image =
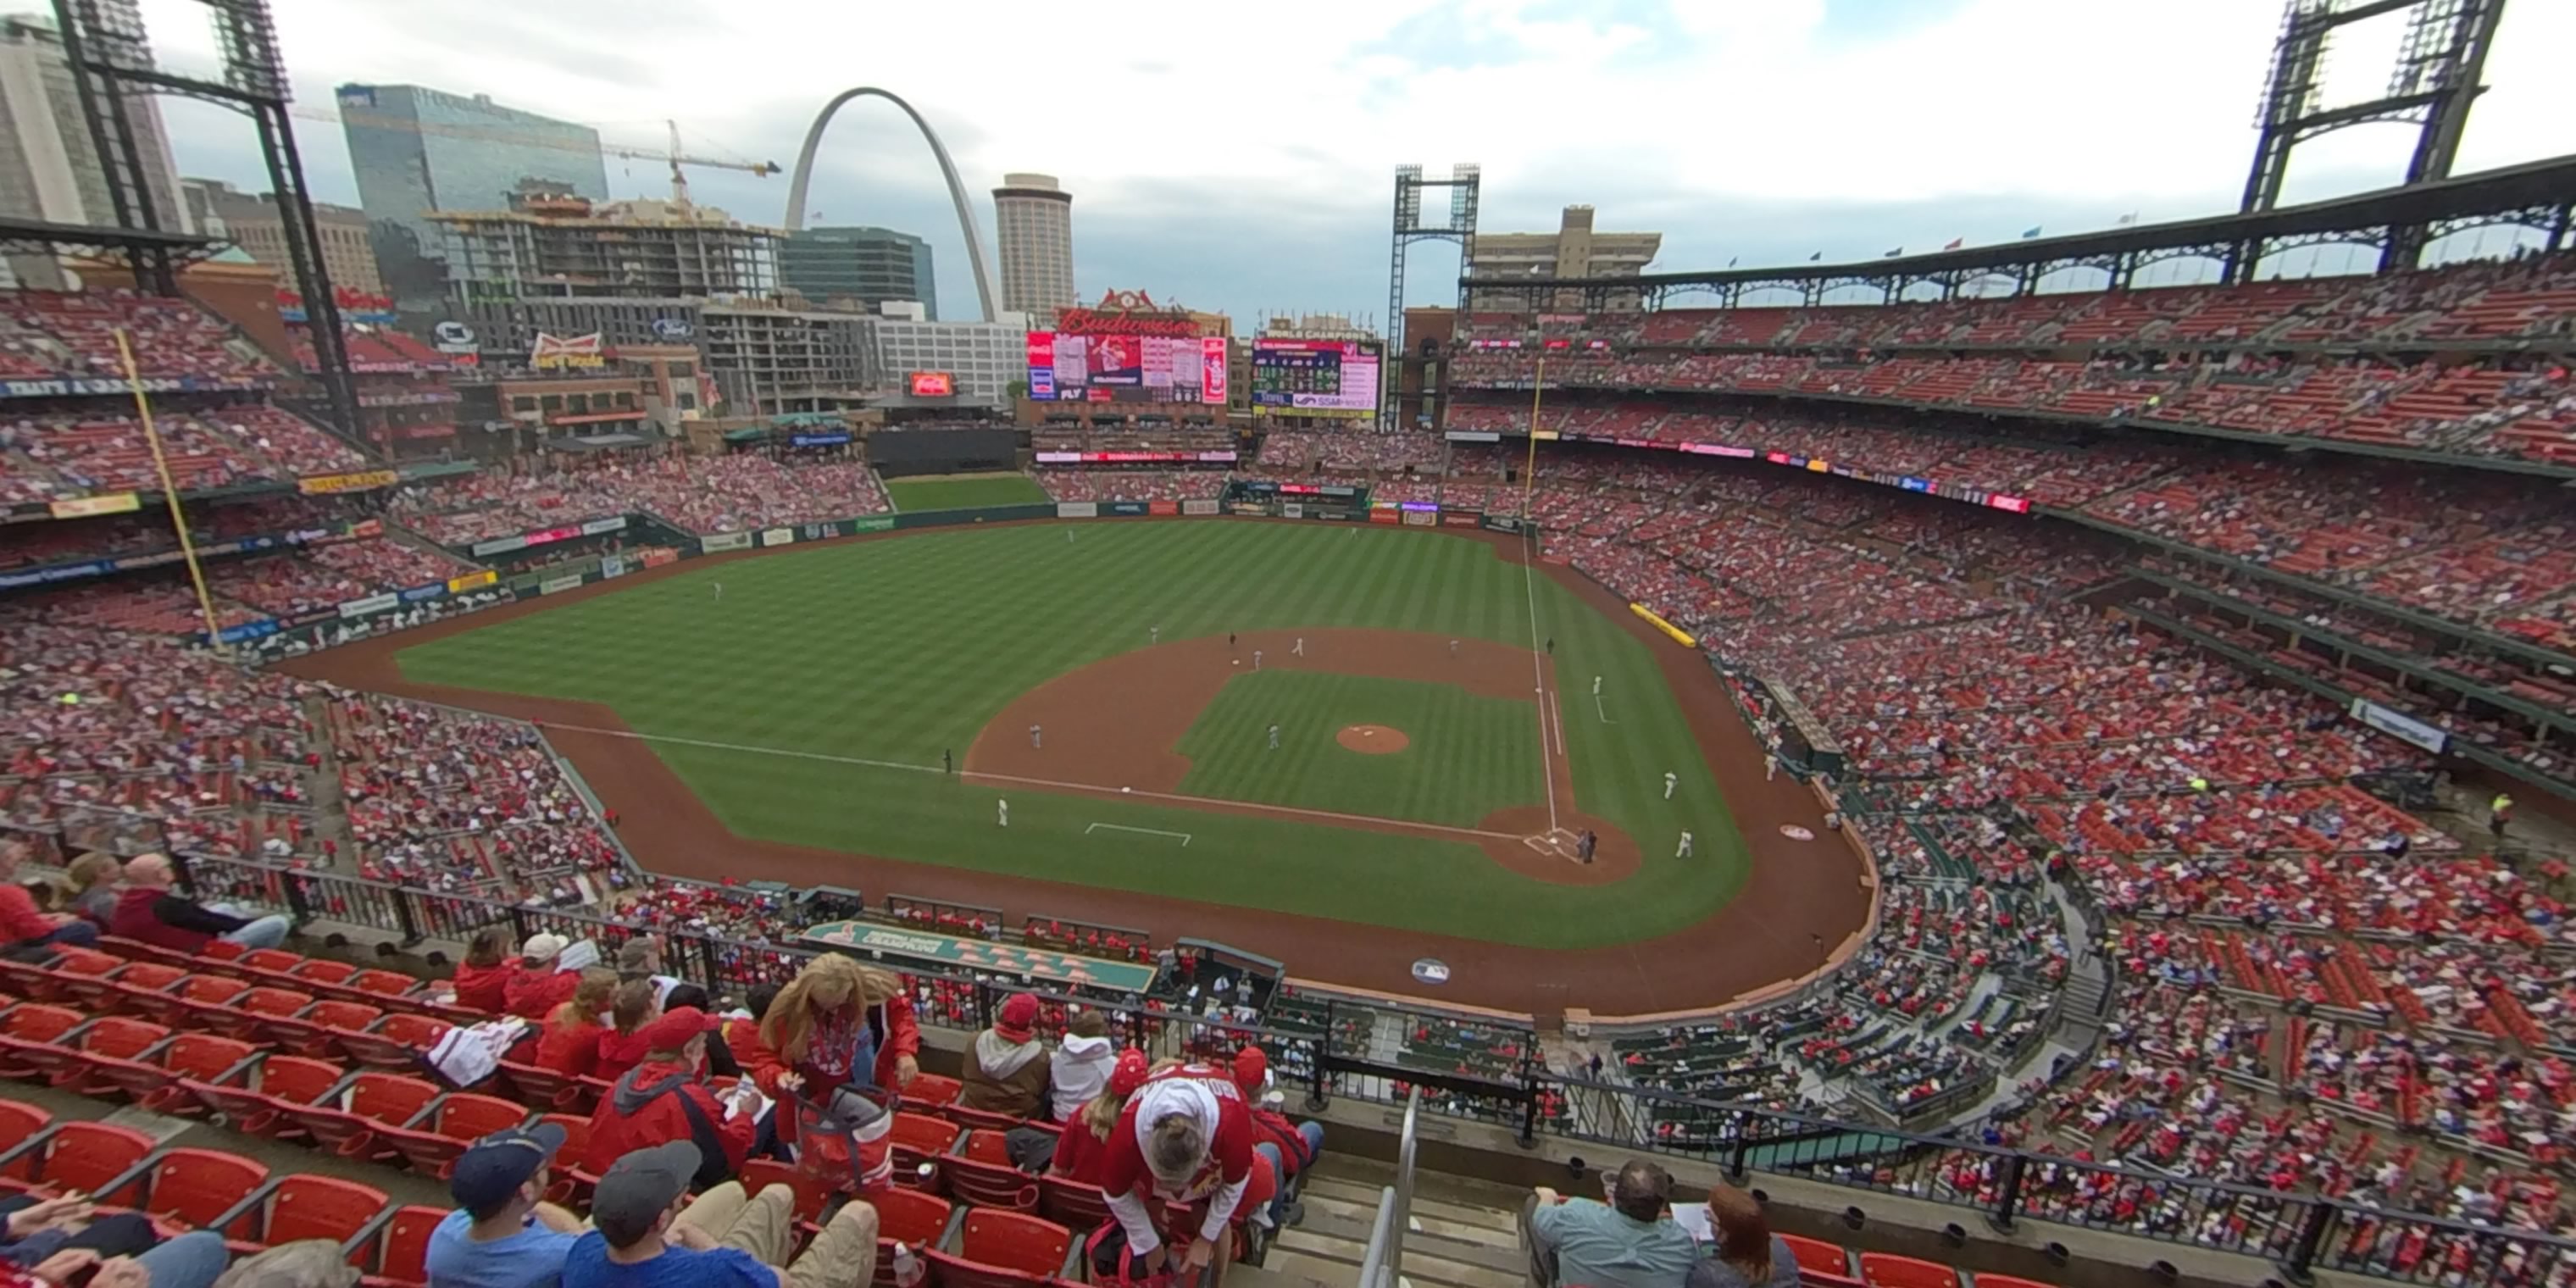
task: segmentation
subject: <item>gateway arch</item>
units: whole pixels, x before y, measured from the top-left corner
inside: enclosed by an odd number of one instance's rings
[[[970,201],[951,158],[938,136],[912,106],[895,94],[875,87],[860,87],[842,92],[824,106],[809,128],[792,174],[783,224],[791,233],[804,228],[808,187],[815,156],[824,133],[837,111],[852,99],[871,96],[885,100],[901,110],[917,128],[935,156],[955,208],[981,304],[984,321],[996,321],[996,304],[981,238]]]

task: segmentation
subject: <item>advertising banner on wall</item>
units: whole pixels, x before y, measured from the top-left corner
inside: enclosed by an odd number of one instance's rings
[[[606,366],[606,354],[600,333],[594,332],[582,336],[567,338],[541,333],[536,337],[529,365],[538,370],[596,369]]]
[[[133,491],[55,500],[48,503],[48,511],[56,520],[134,512],[140,509],[139,495]]]
[[[752,545],[752,535],[747,532],[735,532],[710,535],[702,538],[700,544],[702,551],[709,553],[750,549]]]
[[[400,481],[400,473],[392,470],[379,470],[302,478],[297,481],[298,492],[308,495],[334,494],[393,486]]]
[[[2448,732],[2368,700],[2356,697],[2349,708],[2349,715],[2358,722],[2433,753],[2441,753],[2447,745]]]
[[[1113,501],[1106,504],[1106,513],[1116,516],[1142,516],[1148,513],[1147,503],[1136,501]]]
[[[497,579],[497,573],[487,569],[451,579],[447,583],[447,589],[452,594],[463,594],[473,590],[492,585]]]
[[[1291,518],[1304,518],[1304,504],[1299,502],[1282,503],[1281,512],[1282,517]]]
[[[888,531],[896,525],[893,516],[871,516],[852,520],[849,529],[854,533],[864,533]]]
[[[596,519],[584,522],[579,529],[581,535],[588,536],[623,530],[628,526],[628,520],[623,515],[609,518]]]
[[[1214,516],[1220,512],[1219,503],[1212,499],[1191,499],[1180,502],[1180,512],[1185,515],[1198,516]]]
[[[342,602],[338,609],[340,615],[345,618],[360,617],[388,610],[400,603],[398,596],[391,592]]]
[[[1174,501],[1162,500],[1149,502],[1146,510],[1148,514],[1159,516],[1172,516],[1181,513],[1180,504]]]
[[[623,575],[627,569],[622,555],[612,555],[603,556],[600,566],[600,572],[603,579],[615,578]]]
[[[581,575],[575,574],[546,579],[539,584],[539,593],[546,595],[551,595],[578,588],[584,583]]]
[[[1058,518],[1092,518],[1098,516],[1098,504],[1094,502],[1060,502],[1057,506]]]
[[[650,547],[637,552],[641,565],[646,568],[662,567],[676,562],[679,556],[677,550],[667,547]]]
[[[773,528],[760,533],[760,544],[764,547],[772,547],[792,544],[796,539],[796,533],[790,528]]]

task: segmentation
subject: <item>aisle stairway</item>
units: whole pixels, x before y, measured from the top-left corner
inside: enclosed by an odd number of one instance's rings
[[[1528,1191],[1424,1172],[1412,1200],[1412,1222],[1403,1253],[1402,1277],[1412,1285],[1451,1288],[1518,1288],[1527,1281],[1517,1231],[1520,1205]],[[1395,1169],[1390,1163],[1327,1154],[1304,1186],[1304,1220],[1282,1232],[1264,1260],[1264,1269],[1290,1285],[1350,1285],[1359,1271],[1382,1188],[1393,1183]],[[1240,1288],[1231,1275],[1228,1288]]]

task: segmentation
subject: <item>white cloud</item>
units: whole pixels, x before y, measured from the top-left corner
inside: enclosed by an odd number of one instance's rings
[[[1838,256],[1960,235],[1996,240],[2033,221],[2106,223],[2131,208],[2165,218],[2231,207],[2254,142],[2253,112],[2279,14],[2271,0],[1934,0],[1884,32],[1853,21],[1835,0],[1308,0],[1295,6],[1135,0],[1104,10],[1038,2],[822,5],[806,0],[551,0],[539,6],[484,0],[276,0],[278,27],[304,103],[326,107],[337,81],[418,82],[600,126],[611,139],[658,142],[661,117],[676,117],[695,148],[790,162],[810,113],[838,89],[871,82],[903,94],[941,130],[974,190],[1020,168],[1056,173],[1076,196],[1078,262],[1086,224],[1138,233],[1222,217],[1249,253],[1271,224],[1351,229],[1309,276],[1336,296],[1284,303],[1363,310],[1383,296],[1383,210],[1394,163],[1475,160],[1484,165],[1488,229],[1550,225],[1557,205],[1593,201],[1606,227],[1664,227],[1669,268],[1724,262],[1723,246],[1789,245],[1827,207]],[[2546,51],[2576,48],[2576,5],[2533,2],[2512,7],[2462,154],[2464,168],[2514,163],[2568,150],[2576,89]],[[827,145],[812,204],[837,220],[924,223],[961,289],[964,269],[943,216],[935,167],[890,108],[862,103],[845,112]],[[2379,126],[2309,145],[2293,178],[2294,198],[2395,181],[2412,136]],[[197,0],[144,0],[167,63],[210,68],[215,52]],[[2339,50],[2334,90],[2383,82],[2394,29],[2376,23]],[[699,187],[750,219],[775,220],[786,183],[708,174]],[[348,198],[335,130],[308,122],[300,132],[322,195]],[[182,168],[239,170],[252,145],[244,128],[226,159],[209,131],[181,129]],[[1243,307],[1225,282],[1192,280],[1185,293],[1215,307]],[[1113,266],[1121,284],[1157,286],[1151,262]],[[1944,208],[1988,220],[1992,227],[1947,227]],[[658,167],[633,164],[635,189],[658,185]]]

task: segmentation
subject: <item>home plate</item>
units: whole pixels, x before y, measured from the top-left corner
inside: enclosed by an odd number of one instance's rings
[[[1545,832],[1535,834],[1522,838],[1525,845],[1539,852],[1574,861],[1579,861],[1580,834],[1570,829],[1558,827]]]

